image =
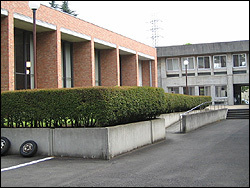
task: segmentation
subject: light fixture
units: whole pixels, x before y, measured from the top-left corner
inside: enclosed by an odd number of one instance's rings
[[[29,5],[30,9],[35,10],[37,10],[40,6],[40,2],[38,1],[29,1]]]
[[[26,67],[29,68],[31,67],[31,62],[27,61],[26,63]]]
[[[184,60],[184,64],[186,67],[189,63],[188,60]]]

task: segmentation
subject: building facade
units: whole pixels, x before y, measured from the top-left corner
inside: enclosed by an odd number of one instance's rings
[[[53,88],[93,86],[150,86],[157,87],[157,57],[156,48],[151,47],[83,20],[43,5],[36,11],[36,26],[37,30],[36,39],[36,52],[37,56],[36,67],[34,71],[33,42],[33,13],[28,4],[28,1],[1,1],[1,91],[11,90],[28,89],[34,88],[34,73],[37,77],[37,88]]]
[[[249,89],[244,92],[249,86],[249,40],[243,41],[224,42],[212,43],[184,45],[160,47],[157,47],[158,69],[158,87],[162,87],[167,93],[175,93],[186,94],[186,89],[189,95],[206,95],[211,96],[213,101],[223,101],[226,105],[242,104],[242,100],[243,98],[249,101]],[[189,61],[187,67],[183,64],[185,60]]]

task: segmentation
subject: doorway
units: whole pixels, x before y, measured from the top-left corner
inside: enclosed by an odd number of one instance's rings
[[[15,88],[16,90],[27,89],[33,89],[34,87],[34,77],[33,56],[33,42],[32,33],[21,29],[15,28],[14,33],[15,49],[14,47],[15,61]]]
[[[249,85],[245,84],[235,84],[234,87],[234,104],[237,105],[245,104],[249,104]]]

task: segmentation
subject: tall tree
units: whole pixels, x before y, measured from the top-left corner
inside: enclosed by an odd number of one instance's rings
[[[74,16],[75,16],[79,15],[75,13],[75,11],[70,10],[70,9],[68,5],[68,1],[62,1],[62,4],[60,8],[63,12],[70,14]]]
[[[58,9],[57,8],[60,6],[54,2],[56,1],[52,1],[50,2],[49,3],[52,8]]]

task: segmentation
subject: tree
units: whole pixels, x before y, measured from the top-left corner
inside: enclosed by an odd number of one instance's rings
[[[49,3],[52,8],[53,8],[57,9],[59,5],[54,2],[56,1],[53,1],[49,2]]]
[[[74,13],[76,12],[71,10],[70,9],[68,5],[68,1],[63,1],[61,7],[60,8],[63,12],[73,15],[73,16],[77,16],[79,14]]]

